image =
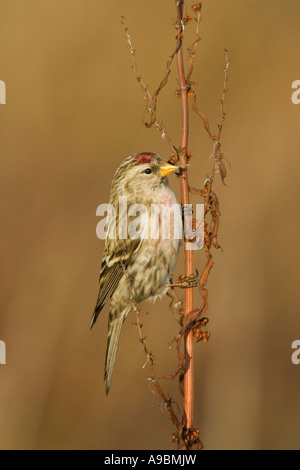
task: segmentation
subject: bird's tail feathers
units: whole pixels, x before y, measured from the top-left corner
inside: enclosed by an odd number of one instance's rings
[[[109,327],[108,338],[106,354],[105,371],[106,394],[108,394],[110,389],[113,372],[119,340],[123,324],[127,316],[131,309],[131,306],[130,306],[124,310],[121,315],[119,315],[111,321],[110,320]]]

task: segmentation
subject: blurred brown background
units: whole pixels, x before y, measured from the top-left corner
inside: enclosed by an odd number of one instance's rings
[[[148,131],[141,125],[143,99],[132,72],[130,59],[119,17],[124,14],[138,52],[137,61],[144,78],[153,90],[164,74],[166,61],[174,47],[174,1],[117,0],[0,0],[0,79],[7,83],[7,104],[0,107],[1,286],[0,339],[7,343],[7,366],[0,366],[0,449],[174,449],[169,439],[173,429],[166,413],[162,414],[148,388],[145,360],[132,316],[124,324],[110,396],[104,396],[103,371],[107,329],[107,307],[92,334],[88,329],[96,298],[103,243],[96,239],[96,207],[108,200],[110,181],[119,163],[128,155],[141,151],[155,151],[168,158],[169,150],[155,130]],[[216,187],[221,203],[222,218],[219,240],[225,251],[215,253],[216,264],[209,281],[211,342],[196,345],[195,420],[207,449],[300,449],[300,367],[291,363],[291,342],[300,338],[299,293],[299,145],[300,107],[291,103],[291,83],[300,78],[300,63],[298,54],[300,1],[261,0],[206,0],[204,5],[200,44],[194,76],[200,109],[208,115],[212,127],[219,117],[219,98],[223,84],[224,50],[227,46],[231,60],[229,91],[226,105],[228,116],[224,130],[223,151],[232,164],[225,189],[218,180]],[[153,306],[143,305],[144,330],[161,376],[176,369],[176,353],[167,345],[179,328],[166,300]],[[192,115],[190,149],[194,154],[191,171],[191,185],[201,186],[210,169],[212,146],[197,117]],[[177,68],[159,103],[159,114],[177,143],[180,135],[180,103],[174,96]],[[165,388],[177,399],[177,382],[167,382]],[[204,259],[201,251],[196,258],[200,268]],[[193,36],[192,26],[186,31],[191,43]],[[178,193],[178,181],[172,177],[171,183]],[[183,273],[182,257],[176,273]]]

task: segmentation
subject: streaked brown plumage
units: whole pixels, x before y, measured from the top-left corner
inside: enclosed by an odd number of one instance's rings
[[[100,279],[99,294],[92,321],[92,328],[107,301],[110,300],[110,307],[108,327],[108,338],[106,355],[105,370],[106,393],[109,392],[118,343],[122,326],[132,307],[128,282],[124,274],[125,267],[132,286],[132,294],[136,303],[146,299],[154,299],[167,291],[166,284],[169,284],[178,256],[181,241],[172,237],[166,240],[161,238],[155,240],[140,238],[136,239],[128,238],[123,240],[118,238],[119,228],[119,196],[128,196],[128,208],[133,204],[142,204],[146,206],[151,216],[151,204],[164,204],[170,207],[175,204],[180,209],[174,194],[169,186],[166,174],[177,169],[164,163],[160,156],[150,153],[142,153],[131,156],[124,160],[118,169],[113,179],[111,187],[110,202],[115,208],[117,216],[116,231],[117,235],[116,239],[107,238],[104,251]],[[129,223],[131,218],[126,214]]]

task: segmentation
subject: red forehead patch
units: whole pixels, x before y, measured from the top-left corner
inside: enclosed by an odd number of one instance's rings
[[[152,153],[148,152],[143,152],[145,153],[140,153],[135,155],[134,157],[135,161],[136,161],[135,166],[143,164],[147,164],[152,163],[156,155]]]

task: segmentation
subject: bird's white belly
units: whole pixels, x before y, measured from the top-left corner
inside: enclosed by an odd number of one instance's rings
[[[128,265],[127,270],[131,283],[135,301],[139,302],[146,299],[153,300],[165,294],[167,290],[166,285],[169,284],[177,261],[180,247],[182,243],[182,222],[181,207],[177,202],[174,193],[167,186],[164,191],[159,191],[160,200],[153,199],[152,204],[160,207],[159,217],[153,218],[153,213],[149,210],[146,216],[141,217],[140,222],[140,231],[141,241],[132,258],[132,262]],[[114,296],[115,300],[121,295],[124,297],[130,296],[126,284],[128,284],[127,280],[123,277]]]
[[[128,267],[128,273],[131,280],[134,294],[137,302],[149,298],[154,298],[164,294],[166,284],[169,284],[177,261],[180,245],[180,240],[144,240],[140,248],[136,261],[132,266]]]
[[[177,261],[180,247],[182,243],[182,224],[181,209],[172,191],[169,188],[164,197],[160,198],[159,217],[153,217],[153,213],[148,215],[148,219],[145,223],[148,227],[148,231],[143,227],[146,236],[141,242],[139,249],[137,250],[135,263],[129,268],[128,273],[132,280],[133,288],[137,302],[146,299],[154,300],[165,293],[167,289],[164,287],[169,284]]]

